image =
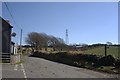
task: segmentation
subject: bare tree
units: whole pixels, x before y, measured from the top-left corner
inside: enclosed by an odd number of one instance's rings
[[[58,48],[61,48],[62,51],[62,49],[65,45],[64,40],[60,38],[52,36],[53,35],[48,35],[44,33],[30,32],[32,33],[29,33],[26,39],[26,42],[32,46],[32,50],[34,51],[35,50],[33,49],[38,50],[42,48],[46,48],[44,49],[47,50],[48,45],[52,46],[55,51],[57,47]]]
[[[34,32],[30,32],[32,33],[29,33],[26,39],[26,42],[31,45],[32,50],[35,51],[33,50],[38,50],[39,46],[40,46],[40,42],[41,38],[39,34],[40,33]]]

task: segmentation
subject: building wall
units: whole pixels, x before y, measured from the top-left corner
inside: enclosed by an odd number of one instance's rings
[[[2,53],[10,53],[11,51],[10,52],[11,48],[11,26],[4,20],[2,20]]]
[[[0,17],[0,55],[2,52],[2,19]]]

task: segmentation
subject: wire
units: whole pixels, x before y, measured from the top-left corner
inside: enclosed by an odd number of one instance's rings
[[[11,13],[9,8],[6,2],[4,2],[5,5],[11,17],[17,28],[19,28],[21,30],[20,39],[20,45],[22,45],[22,28],[18,26],[14,18],[13,17],[12,13]]]
[[[13,20],[15,24],[18,28],[22,29],[22,28],[18,26],[15,20],[12,15],[12,13],[11,13],[9,8],[6,2],[4,2],[5,5],[7,9],[10,14],[10,15]]]

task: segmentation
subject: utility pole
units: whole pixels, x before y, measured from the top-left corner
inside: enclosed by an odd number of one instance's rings
[[[21,28],[20,40],[20,54],[22,54],[22,30]]]

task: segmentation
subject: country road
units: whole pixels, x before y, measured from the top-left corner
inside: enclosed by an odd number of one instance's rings
[[[23,59],[23,63],[21,64],[12,65],[8,64],[3,64],[3,78],[110,78],[112,77],[108,74],[98,72],[86,69],[74,67],[63,64],[58,63],[54,62],[39,58],[31,57],[24,56]]]

